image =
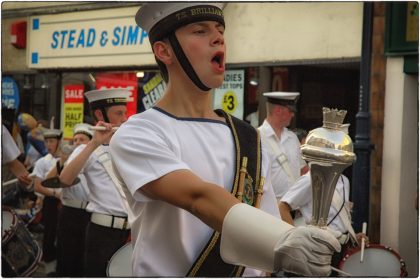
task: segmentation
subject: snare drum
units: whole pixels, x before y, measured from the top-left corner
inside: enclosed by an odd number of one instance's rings
[[[391,248],[378,244],[370,244],[365,247],[364,252],[363,262],[360,262],[361,256],[361,248],[350,249],[339,264],[339,269],[348,273],[355,277],[407,277],[407,273],[405,263],[401,258],[399,254]]]
[[[2,210],[2,276],[7,277],[23,277],[31,275],[37,268],[42,255],[42,251],[39,246],[25,226],[19,219],[15,213],[10,209],[3,207]]]
[[[107,268],[107,276],[110,277],[133,277],[131,260],[133,251],[132,243],[130,242],[129,242],[117,250],[112,257],[109,262]]]

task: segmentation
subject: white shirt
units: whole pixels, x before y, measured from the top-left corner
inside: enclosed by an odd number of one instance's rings
[[[89,203],[86,209],[89,212],[93,212],[116,216],[125,217],[127,213],[120,196],[112,180],[98,159],[94,151],[85,163],[80,173],[85,176],[89,191]],[[86,146],[86,144],[81,144],[74,150],[68,159],[68,162],[70,162],[79,155]],[[110,146],[102,145],[103,149],[108,152]]]
[[[3,124],[2,127],[2,164],[8,163],[16,159],[20,154],[21,153],[16,143],[7,129]]]
[[[311,222],[312,214],[312,186],[310,172],[309,172],[299,178],[296,182],[283,197],[281,201],[288,203],[290,207],[294,210],[299,209],[301,212],[306,224],[309,224]],[[348,178],[342,174],[338,179],[335,190],[340,198],[341,204],[343,201],[343,197],[345,198],[345,202],[344,206],[348,206],[349,196],[349,191],[350,187]],[[328,217],[328,223],[333,219],[333,220],[329,226],[330,228],[340,232],[345,233],[348,231],[338,215],[336,216],[340,208],[336,208],[331,205]],[[341,210],[345,210],[344,208]]]
[[[126,193],[127,199],[135,219],[131,225],[132,231],[132,240],[134,244],[133,261],[133,276],[163,276],[180,277],[185,276],[212,234],[213,230],[189,212],[164,202],[150,199],[138,191],[144,185],[174,171],[183,169],[192,171],[202,179],[223,187],[230,192],[234,181],[235,153],[234,144],[230,129],[224,122],[215,120],[191,118],[177,118],[157,108],[152,108],[140,114],[134,115],[118,129],[111,141],[111,154],[116,172],[123,180],[127,187],[123,187]],[[270,183],[265,184],[261,208],[268,213],[280,218],[276,200]],[[263,155],[262,170],[262,176],[267,177],[269,161]],[[244,276],[265,276],[261,271],[246,269]]]
[[[36,162],[34,168],[33,172],[41,181],[44,180],[53,167],[56,167],[56,162],[60,159],[58,158],[54,158],[51,154],[47,154]]]
[[[68,200],[85,201],[89,201],[89,191],[86,180],[85,176],[81,174],[77,175],[81,181],[76,185],[62,189],[62,199]]]
[[[46,177],[51,170],[56,167],[56,163],[59,159],[60,158],[55,158],[50,153],[36,161],[33,172],[33,174],[42,181],[46,179]],[[58,193],[62,191],[61,187],[54,190]]]
[[[301,170],[306,164],[302,157],[300,146],[300,143],[296,135],[291,131],[284,127],[279,140],[274,130],[266,119],[259,128],[263,144],[267,146],[267,150],[269,151],[271,160],[271,182],[273,186],[275,194],[279,201],[281,198],[294,183],[294,179],[287,174],[279,163],[274,152],[267,141],[270,138],[274,138],[280,150],[287,158],[289,166],[293,176],[296,178],[300,177]]]

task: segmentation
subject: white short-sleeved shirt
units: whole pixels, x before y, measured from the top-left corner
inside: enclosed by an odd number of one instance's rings
[[[81,170],[80,174],[84,175],[89,191],[89,203],[86,209],[89,212],[93,212],[116,216],[125,217],[127,216],[127,211],[123,205],[121,197],[112,180],[103,166],[100,162],[95,152],[93,152],[88,159]],[[70,162],[79,155],[86,146],[86,144],[81,144],[74,150],[68,159],[68,162]],[[109,151],[109,145],[102,145],[101,147],[107,152]]]
[[[306,224],[310,223],[312,216],[312,186],[310,172],[308,172],[300,177],[296,182],[283,197],[281,201],[288,203],[290,207],[294,210],[299,209],[304,217]],[[349,191],[350,187],[348,178],[342,174],[338,179],[335,190],[338,194],[342,203],[344,197],[345,201],[345,206],[348,206],[349,196]],[[331,206],[328,217],[328,222],[333,219],[333,220],[329,226],[330,228],[343,233],[347,233],[347,229],[341,220],[339,216],[336,216],[338,212],[339,208],[338,209],[333,206]]]
[[[54,158],[51,154],[47,154],[36,162],[34,168],[33,172],[40,180],[44,180],[49,172],[51,171],[53,167],[56,167],[56,162],[60,159],[58,158]]]
[[[16,159],[20,154],[21,153],[16,143],[7,129],[3,124],[2,127],[2,164],[8,163]]]
[[[259,128],[263,144],[267,146],[267,149],[270,154],[271,162],[271,182],[273,186],[275,194],[279,201],[281,198],[294,183],[294,180],[287,174],[279,163],[274,152],[267,141],[269,138],[273,137],[277,143],[280,151],[284,153],[287,158],[290,169],[294,177],[296,178],[300,177],[301,172],[301,168],[305,166],[306,164],[302,157],[300,146],[300,143],[296,135],[291,131],[286,128],[282,130],[280,141],[276,135],[275,132],[266,119]]]
[[[182,209],[161,201],[149,199],[138,190],[146,184],[176,170],[190,170],[204,180],[219,185],[230,192],[234,180],[235,154],[234,144],[230,129],[224,122],[215,120],[191,118],[178,118],[158,108],[152,108],[140,114],[134,115],[118,129],[111,141],[111,154],[116,172],[123,180],[127,187],[123,187],[126,192],[127,199],[135,219],[131,225],[132,231],[132,240],[134,244],[133,261],[133,276],[167,276],[180,277],[185,276],[199,254],[209,240],[213,230],[192,214]],[[276,200],[270,182],[267,178],[261,208],[268,213],[280,218]],[[269,161],[263,153],[262,176],[267,177],[269,168]],[[244,276],[265,276],[261,271],[246,269]]]
[[[86,180],[85,176],[79,173],[78,177],[79,177],[81,181],[76,185],[62,189],[62,198],[68,200],[85,201],[89,201],[89,191]]]

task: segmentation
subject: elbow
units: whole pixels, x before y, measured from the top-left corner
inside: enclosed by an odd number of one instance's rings
[[[71,185],[73,181],[73,179],[71,179],[64,171],[60,174],[59,178],[60,182],[68,185]]]

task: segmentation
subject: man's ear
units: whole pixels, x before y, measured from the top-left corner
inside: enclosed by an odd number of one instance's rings
[[[172,49],[170,48],[169,43],[162,41],[158,41],[153,44],[153,51],[156,57],[166,65],[170,65],[172,63],[173,55]]]
[[[95,111],[94,109],[94,115],[96,119],[97,120],[99,121],[104,119],[102,112],[100,109],[96,109]]]

